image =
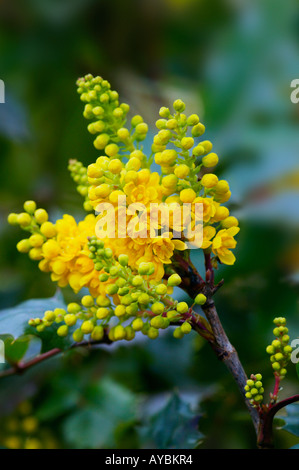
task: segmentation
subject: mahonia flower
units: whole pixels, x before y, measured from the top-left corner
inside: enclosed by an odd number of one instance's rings
[[[236,258],[235,258],[234,254],[229,250],[235,248],[236,242],[233,237],[239,232],[239,227],[230,227],[232,228],[220,230],[216,235],[213,240],[212,245],[212,249],[213,253],[219,257],[220,261],[226,264],[230,265],[234,264]]]
[[[89,74],[77,81],[79,96],[84,105],[83,116],[89,121],[88,130],[93,137],[94,148],[99,152],[97,159],[87,167],[75,159],[70,159],[68,168],[80,194],[84,198],[83,208],[90,213],[78,224],[71,215],[66,214],[54,223],[48,220],[48,213],[43,209],[38,209],[34,201],[25,201],[23,213],[9,215],[8,222],[19,226],[31,235],[17,244],[18,250],[38,262],[41,271],[50,273],[51,279],[61,287],[70,285],[76,293],[86,286],[91,294],[82,298],[82,305],[72,303],[67,312],[62,309],[52,312],[46,312],[44,318],[31,320],[31,325],[40,331],[54,323],[63,323],[56,332],[64,337],[74,325],[81,323],[73,335],[74,341],[81,341],[86,333],[96,340],[102,338],[112,317],[117,317],[119,323],[109,329],[109,340],[132,339],[138,330],[152,338],[157,337],[159,328],[165,328],[173,321],[184,321],[175,331],[175,337],[181,337],[190,331],[190,309],[185,302],[177,303],[170,295],[172,286],[180,284],[181,280],[174,271],[173,259],[176,252],[197,248],[212,256],[213,267],[217,267],[217,261],[231,266],[236,260],[231,250],[237,245],[234,236],[239,232],[238,221],[223,204],[228,201],[231,195],[229,184],[212,173],[219,160],[218,155],[212,151],[212,142],[203,139],[205,128],[196,114],[184,115],[185,105],[181,99],[173,103],[174,113],[162,106],[156,125],[159,131],[154,137],[150,155],[145,154],[142,143],[148,134],[148,126],[140,115],[133,116],[126,128],[129,105],[120,102],[118,93],[112,90],[108,81]],[[195,234],[198,227],[202,228],[202,240],[196,239]],[[155,161],[161,171],[151,172],[151,165]],[[103,229],[109,227],[115,229],[115,235]],[[166,273],[169,283],[162,281]],[[129,320],[131,324],[123,326],[123,322]],[[206,300],[197,298],[199,305]],[[202,213],[196,209],[202,207]]]

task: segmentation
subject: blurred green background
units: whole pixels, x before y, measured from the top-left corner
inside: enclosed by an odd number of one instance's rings
[[[230,208],[242,223],[236,251],[237,261],[234,267],[222,267],[216,276],[226,282],[215,298],[222,321],[248,373],[262,372],[267,389],[272,386],[272,374],[265,348],[272,337],[272,318],[283,315],[287,317],[292,340],[299,336],[298,307],[299,261],[299,106],[290,102],[290,80],[299,77],[299,1],[291,0],[282,4],[277,0],[213,0],[15,0],[0,2],[0,77],[6,84],[6,103],[0,105],[0,159],[1,239],[0,294],[1,308],[10,307],[28,298],[53,296],[56,288],[28,257],[17,253],[15,246],[22,233],[6,224],[8,212],[21,212],[24,199],[33,199],[49,210],[54,219],[67,212],[82,217],[81,200],[68,176],[67,163],[70,158],[80,159],[86,166],[98,157],[82,115],[83,107],[76,93],[75,80],[86,73],[103,76],[120,92],[121,100],[130,104],[132,113],[142,114],[154,134],[159,106],[169,105],[177,98],[184,99],[189,113],[198,113],[207,129],[206,138],[211,140],[220,157],[219,174],[229,180],[232,192]],[[42,426],[55,435],[57,447],[95,447],[134,448],[167,446],[159,434],[159,420],[165,419],[165,400],[175,392],[172,404],[181,424],[191,414],[197,419],[200,432],[205,436],[198,448],[254,448],[254,432],[237,389],[223,365],[219,363],[208,346],[194,334],[178,341],[169,332],[157,341],[144,340],[93,352],[81,351],[52,360],[20,377],[2,379],[0,389],[2,421],[25,399],[29,399]],[[282,394],[299,393],[295,367],[291,365]],[[299,440],[284,431],[276,431],[277,447],[289,447]],[[181,436],[175,445],[188,446]],[[194,253],[194,260],[201,269],[201,261]]]

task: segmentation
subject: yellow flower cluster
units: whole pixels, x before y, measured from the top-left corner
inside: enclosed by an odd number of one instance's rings
[[[20,241],[17,245],[18,252],[27,253],[32,260],[39,261],[39,267],[42,272],[47,272],[51,273],[51,280],[58,283],[58,287],[64,287],[70,285],[75,292],[79,292],[83,287],[87,287],[93,295],[98,295],[101,291],[101,284],[98,277],[98,273],[95,271],[93,261],[89,258],[88,243],[88,237],[93,235],[95,231],[96,217],[92,214],[87,215],[84,220],[77,224],[74,218],[69,215],[65,215],[54,223],[48,222],[48,213],[43,209],[36,209],[36,203],[33,201],[27,201],[24,205],[25,209],[31,207],[31,213],[10,214],[9,219],[11,223],[21,225],[23,229],[32,234],[29,237]],[[26,220],[26,225],[21,224]]]
[[[144,265],[152,267],[146,271],[147,283],[142,295],[152,296],[153,291],[147,291],[158,286],[161,292],[165,290],[161,282],[167,268],[169,276],[174,271],[171,266],[176,250],[183,251],[190,248],[189,242],[212,256],[213,267],[219,262],[230,265],[234,263],[235,257],[231,251],[237,245],[234,236],[239,232],[238,221],[223,204],[229,200],[231,194],[228,183],[209,172],[218,162],[218,156],[212,152],[212,142],[200,139],[206,130],[196,114],[184,115],[185,105],[180,99],[173,103],[173,115],[168,108],[160,108],[160,118],[157,122],[158,132],[153,139],[152,152],[148,157],[143,150],[142,142],[146,137],[149,128],[140,115],[132,116],[129,128],[125,127],[130,106],[124,103],[120,104],[117,91],[112,91],[109,82],[101,78],[88,75],[77,81],[79,97],[85,104],[83,115],[89,121],[88,130],[94,137],[94,147],[102,152],[95,162],[86,167],[76,160],[69,160],[69,170],[80,194],[84,199],[84,210],[96,212],[88,215],[79,224],[69,214],[53,223],[48,220],[48,213],[43,209],[38,209],[34,201],[25,201],[23,213],[9,214],[8,222],[19,226],[30,233],[29,237],[20,241],[17,246],[19,251],[38,261],[41,271],[50,273],[52,281],[57,282],[60,287],[70,285],[76,293],[84,287],[88,288],[94,303],[87,312],[78,311],[78,315],[90,322],[90,314],[96,323],[97,308],[107,308],[96,303],[96,299],[110,295],[107,318],[114,312],[112,305],[122,305],[121,295],[115,284],[113,275],[107,278],[110,267],[98,260],[95,264],[90,242],[95,236],[100,245],[96,248],[97,256],[115,260],[127,257],[127,268],[134,277]],[[41,324],[33,325],[42,329],[43,325],[61,318],[59,312],[57,318],[50,315]],[[202,228],[203,239],[199,242],[195,236],[198,222]],[[190,324],[176,330],[177,338],[189,331]],[[162,172],[152,172],[150,168],[154,160],[160,167]],[[167,319],[168,311],[164,309],[161,317]],[[114,226],[114,237],[107,227]],[[202,214],[197,211],[198,204],[202,209]],[[141,312],[141,307],[138,303],[136,311]],[[132,286],[125,287],[130,290]]]
[[[125,127],[126,117],[129,107],[125,104],[119,105],[117,93],[110,90],[110,85],[106,80],[88,75],[78,81],[78,91],[82,100],[86,102],[84,116],[93,121],[87,128],[93,134],[99,134],[94,143],[99,150],[104,149],[105,155],[99,157],[87,170],[88,189],[86,185],[86,174],[79,162],[73,162],[73,166],[79,165],[75,179],[79,182],[78,191],[89,199],[84,203],[88,210],[91,206],[95,209],[102,203],[109,203],[115,206],[115,214],[119,215],[119,198],[126,197],[126,206],[142,204],[146,207],[148,217],[151,203],[158,204],[161,212],[160,219],[164,219],[162,204],[169,206],[168,213],[173,204],[181,207],[185,204],[192,204],[191,221],[187,222],[182,215],[181,233],[180,239],[184,240],[186,233],[189,241],[194,241],[194,232],[196,221],[195,207],[199,202],[203,208],[203,239],[200,248],[210,251],[222,263],[232,265],[235,261],[235,257],[231,251],[237,245],[234,236],[239,232],[237,219],[229,215],[229,210],[222,204],[228,201],[231,195],[227,181],[221,180],[208,170],[218,165],[218,156],[212,151],[212,142],[205,140],[194,142],[204,134],[205,128],[195,113],[189,116],[184,115],[185,105],[180,99],[174,102],[174,114],[167,108],[160,108],[160,118],[156,124],[160,132],[154,137],[151,156],[147,159],[140,142],[145,138],[148,129],[141,116],[132,116],[130,130]],[[163,241],[158,233],[163,227],[161,221],[157,220],[155,237],[147,226],[146,232],[142,232],[140,224],[134,228],[136,234],[139,228],[139,236],[125,233],[114,242],[115,254],[126,253],[130,254],[130,266],[136,269],[141,259],[156,263],[156,280],[161,279],[164,274],[164,264],[170,264],[175,249],[187,249],[187,244],[173,242],[171,234],[163,233]],[[149,168],[153,160],[161,167],[162,175],[151,173]],[[127,227],[136,219],[136,214],[126,210],[125,217]],[[169,230],[176,228],[170,216]],[[98,137],[103,144],[96,145]],[[187,136],[190,128],[191,136]]]

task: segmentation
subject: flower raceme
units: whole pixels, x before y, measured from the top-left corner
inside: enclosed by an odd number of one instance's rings
[[[292,347],[289,343],[290,339],[286,325],[286,318],[282,317],[278,317],[273,320],[275,327],[273,333],[275,338],[270,345],[267,346],[266,351],[269,354],[275,379],[275,387],[273,393],[270,393],[270,404],[264,405],[267,407],[271,406],[277,401],[280,388],[280,383],[285,377],[287,373],[287,367],[291,359]],[[252,406],[259,409],[264,399],[263,395],[264,389],[261,381],[262,377],[261,374],[252,374],[245,387],[245,396],[250,402]]]
[[[132,339],[138,330],[152,338],[158,337],[160,327],[165,328],[172,322],[180,322],[179,328],[175,330],[175,336],[180,337],[190,331],[190,309],[185,302],[178,303],[170,296],[172,287],[182,282],[175,272],[173,257],[177,251],[186,251],[192,248],[199,248],[212,256],[213,267],[219,262],[230,265],[236,261],[231,250],[237,245],[234,236],[239,232],[238,221],[224,205],[232,196],[227,181],[221,180],[211,171],[218,163],[218,157],[212,150],[212,143],[202,138],[205,128],[196,114],[184,115],[185,105],[181,100],[174,101],[172,114],[168,108],[162,107],[156,124],[158,131],[153,140],[150,156],[145,154],[142,144],[147,135],[148,127],[140,115],[133,116],[127,126],[128,105],[119,101],[118,93],[112,90],[108,81],[90,74],[77,81],[79,97],[84,104],[83,116],[90,121],[88,131],[93,135],[95,148],[101,155],[87,167],[77,160],[70,160],[68,168],[80,194],[84,199],[83,207],[89,214],[78,224],[70,214],[50,223],[46,210],[37,208],[35,201],[25,201],[23,213],[8,215],[9,224],[21,226],[30,236],[18,242],[17,249],[39,263],[39,270],[50,273],[51,279],[61,287],[69,285],[77,293],[84,287],[89,289],[90,295],[83,297],[81,304],[69,304],[68,309],[45,313],[44,318],[31,320],[31,324],[40,331],[54,323],[61,324],[56,332],[63,337],[72,331],[74,340],[81,341],[86,334],[96,341],[104,335],[114,316],[117,323],[109,329],[109,340]],[[160,167],[160,171],[151,172],[151,166],[154,161]],[[116,237],[110,236],[113,227]],[[162,281],[166,274],[169,282]]]

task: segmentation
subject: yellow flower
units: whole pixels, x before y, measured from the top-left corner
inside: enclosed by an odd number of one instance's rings
[[[141,203],[147,205],[150,203],[158,202],[162,200],[162,189],[159,183],[160,177],[158,173],[143,173],[139,172],[141,173],[141,177],[136,180],[138,181],[131,181],[125,185],[123,189],[127,197],[127,204],[136,203]]]
[[[212,246],[212,250],[214,254],[218,256],[221,262],[225,264],[230,265],[234,264],[236,258],[235,258],[234,254],[229,250],[235,248],[236,242],[233,237],[240,231],[239,227],[232,227],[228,229],[223,229],[218,232],[213,240]]]
[[[173,240],[173,233],[169,233],[164,236],[156,237],[152,239],[147,240],[147,245],[143,256],[137,260],[138,265],[143,262],[152,262],[155,267],[154,280],[160,280],[164,275],[164,264],[171,264],[171,257],[173,256],[174,250],[179,250],[181,251],[187,248],[186,244],[180,240]]]
[[[197,203],[201,203],[203,206],[203,221],[205,222],[209,222],[211,218],[215,216],[216,211],[219,204],[214,201],[213,198],[210,198],[198,197],[194,199],[193,204]],[[192,206],[194,213],[194,205],[193,208]]]

